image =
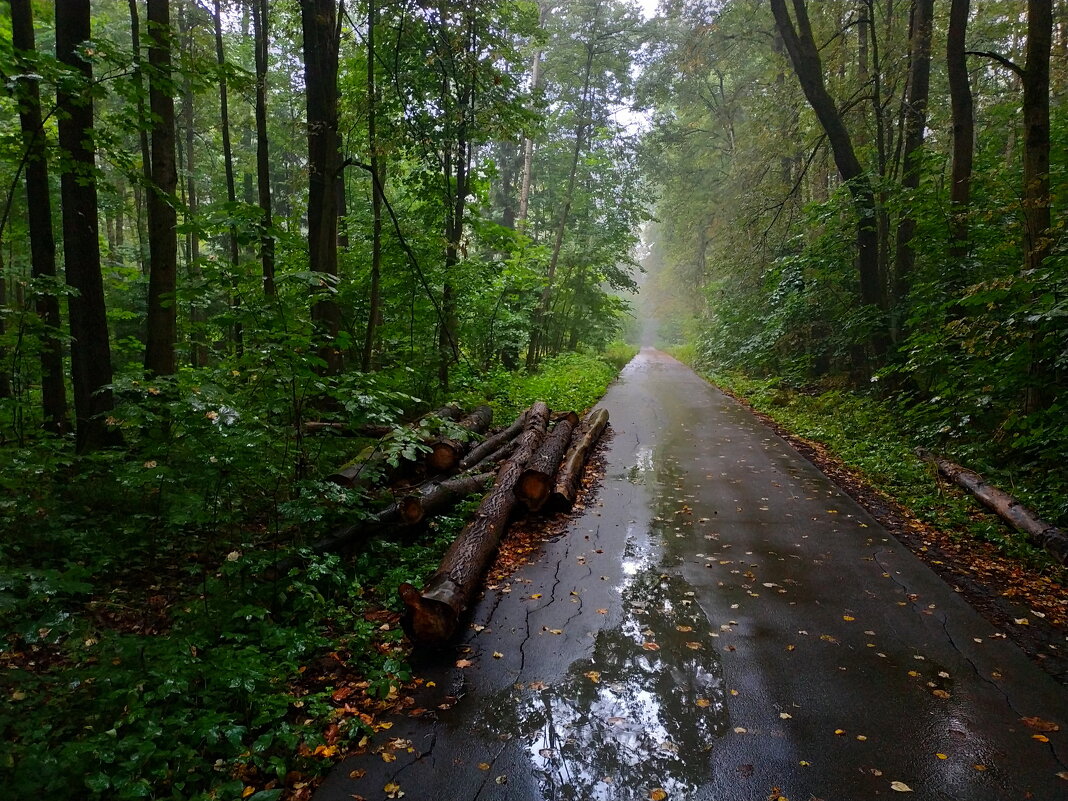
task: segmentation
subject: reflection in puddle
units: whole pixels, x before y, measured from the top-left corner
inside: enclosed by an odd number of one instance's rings
[[[636,461],[634,465],[628,468],[623,475],[624,478],[634,484],[642,484],[646,483],[646,477],[654,471],[653,449],[647,446],[639,446],[635,454]]]
[[[647,799],[652,788],[661,788],[674,797],[682,797],[708,780],[708,759],[700,757],[727,728],[721,667],[709,636],[709,622],[687,595],[690,586],[678,577],[662,575],[643,566],[623,592],[624,619],[619,628],[599,632],[591,657],[574,662],[560,682],[551,687],[536,681],[499,694],[480,711],[479,729],[490,740],[508,734],[523,744],[545,799]]]

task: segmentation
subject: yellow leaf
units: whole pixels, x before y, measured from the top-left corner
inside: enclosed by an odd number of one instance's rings
[[[389,799],[395,799],[400,798],[404,796],[404,792],[401,790],[400,785],[395,782],[390,782],[385,785],[383,789]]]
[[[492,655],[494,659],[499,659],[503,658],[503,653],[494,651]]]
[[[735,689],[731,689],[730,691],[730,695],[735,696],[736,696],[739,694],[737,690]]]
[[[648,797],[651,801],[663,801],[668,797],[668,793],[661,788],[655,788],[649,792]]]
[[[608,609],[606,608],[600,608],[595,611],[599,614],[603,615],[607,615]]]
[[[560,629],[548,629],[547,631],[551,634],[556,635],[560,635],[564,632]]]
[[[891,789],[900,792],[912,792],[912,788],[906,784],[902,782],[898,781],[891,782]]]
[[[800,766],[804,766],[806,767],[811,765],[811,763],[805,760],[801,760],[799,763]]]
[[[854,621],[856,619],[852,616],[848,615],[843,615],[842,619],[845,621],[850,622]]]
[[[779,715],[780,719],[786,720],[787,719],[791,719],[792,717],[793,716],[788,713],[784,712],[780,712]]]
[[[537,594],[533,594],[529,597],[532,599],[539,599],[543,596],[542,595],[541,593],[535,593]]]
[[[653,642],[645,642],[642,647],[646,650],[651,651],[656,651],[660,649],[660,647],[657,643]]]
[[[950,693],[944,690],[938,689],[934,689],[931,694],[939,698],[946,699],[950,698]]]
[[[1057,724],[1038,717],[1024,717],[1020,719],[1026,726],[1032,729],[1043,732],[1054,732],[1059,730],[1060,726]]]
[[[688,649],[694,650],[698,650],[702,648],[700,642],[686,642],[685,645]]]
[[[867,737],[864,735],[857,735],[856,738],[859,741],[866,741]]]
[[[833,734],[837,735],[841,736],[841,735],[845,734],[845,730],[839,729],[835,729]]]
[[[695,703],[698,707],[705,708],[709,707],[711,702],[705,698],[698,698]]]
[[[786,647],[787,652],[788,651],[792,651],[796,650],[796,646],[792,644],[788,644]]]
[[[1049,742],[1049,738],[1047,736],[1040,734],[1031,735],[1034,740],[1045,743]]]
[[[977,764],[974,765],[975,770],[980,771],[984,771],[988,768],[985,765]]]
[[[252,786],[246,786],[242,792],[242,798],[247,798],[255,792],[255,788]]]
[[[397,757],[393,753],[385,751],[381,753],[381,757],[383,761],[388,763],[396,761]]]
[[[478,764],[478,768],[479,770],[486,771],[490,770],[490,764],[483,762]]]
[[[941,760],[943,760],[948,759],[948,755],[941,753],[936,753],[936,757]]]
[[[591,681],[595,683],[599,683],[601,675],[599,671],[592,670],[585,673],[584,676],[591,680]]]
[[[677,625],[676,630],[680,632],[685,633],[693,631],[693,627],[686,625]]]

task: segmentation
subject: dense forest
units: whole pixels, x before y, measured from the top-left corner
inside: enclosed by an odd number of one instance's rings
[[[1068,335],[1064,197],[1066,185],[1065,101],[1068,88],[1068,7],[1054,2],[869,2],[743,2],[667,4],[644,81],[657,123],[644,144],[650,179],[659,194],[643,308],[663,321],[661,338],[692,347],[690,357],[710,369],[773,378],[780,403],[793,391],[846,390],[877,402],[899,432],[1034,489],[1047,514],[1063,521],[1068,510],[1064,469]]]
[[[411,676],[401,632],[380,614],[397,607],[397,586],[424,577],[472,509],[469,503],[410,537],[371,537],[346,558],[306,547],[337,526],[371,520],[384,502],[369,486],[342,487],[326,478],[387,429],[385,471],[456,428],[425,413],[448,402],[491,405],[500,426],[536,400],[581,411],[594,403],[640,342],[661,345],[708,374],[784,406],[810,403],[827,419],[855,416],[862,450],[885,433],[950,454],[1013,484],[1053,523],[1068,521],[1068,283],[1064,231],[1068,6],[1063,0],[663,0],[659,5],[628,0],[3,0],[0,10],[0,618],[3,623],[0,782],[20,797],[302,799],[333,756],[368,734]],[[357,682],[352,699],[322,678],[340,666]]]

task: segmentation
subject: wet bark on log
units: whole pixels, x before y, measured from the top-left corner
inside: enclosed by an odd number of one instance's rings
[[[346,488],[353,488],[364,478],[379,472],[392,473],[397,471],[388,468],[386,446],[393,435],[391,434],[382,438],[379,442],[364,449],[356,458],[342,466],[334,473],[328,476],[327,480]],[[419,422],[429,416],[435,416],[439,418],[455,420],[462,414],[462,409],[453,403],[441,408],[411,424],[409,428],[416,428]]]
[[[569,411],[565,416],[558,420],[553,430],[517,481],[515,492],[518,499],[532,512],[540,510],[549,498],[554,484],[554,478],[557,473],[564,455],[570,444],[573,432],[579,421],[578,414]]]
[[[401,522],[406,525],[415,525],[423,521],[427,516],[435,514],[451,506],[462,498],[485,489],[488,483],[495,475],[491,472],[459,477],[426,485],[416,492],[406,496],[398,501],[399,514]]]
[[[592,449],[602,434],[608,422],[609,412],[602,408],[591,412],[573,434],[570,446],[557,473],[549,501],[549,507],[554,511],[569,511],[574,505],[581,476]]]
[[[517,437],[523,429],[528,409],[518,416],[514,422],[507,428],[487,438],[462,458],[458,466],[460,471],[464,472],[481,463],[489,456],[500,450],[506,444]]]
[[[506,443],[489,455],[485,457],[464,472],[471,473],[492,472],[496,470],[497,465],[512,456],[520,444],[519,438],[517,437]]]
[[[1033,545],[1043,548],[1061,564],[1068,564],[1068,534],[1042,520],[1010,494],[989,484],[977,473],[947,460],[935,457],[924,449],[918,447],[915,451],[918,457],[935,465],[939,473],[968,491],[989,509],[1026,536]]]
[[[439,568],[420,592],[409,584],[401,584],[399,594],[406,607],[403,624],[413,641],[423,644],[444,644],[454,635],[459,620],[478,588],[481,578],[496,552],[499,542],[516,502],[514,491],[515,482],[544,439],[549,410],[543,402],[533,404],[526,416],[526,422],[516,454],[502,466],[493,487],[483,500],[472,522],[465,527],[444,557]]]
[[[426,458],[426,462],[432,473],[442,473],[454,470],[458,465],[462,457],[471,448],[471,441],[448,438],[443,438],[435,441],[431,444],[431,451]],[[492,421],[492,410],[489,406],[483,405],[478,407],[457,423],[458,427],[474,434],[482,434],[488,429]]]

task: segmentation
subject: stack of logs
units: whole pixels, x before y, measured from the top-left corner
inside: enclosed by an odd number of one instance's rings
[[[453,421],[451,429],[469,432],[463,439],[442,436],[425,443],[430,449],[420,461],[402,460],[394,466],[388,458],[391,444],[413,435],[425,418],[410,425],[408,431],[394,429],[328,478],[346,488],[369,488],[377,477],[384,477],[393,485],[394,501],[368,520],[345,527],[311,547],[318,552],[337,550],[356,540],[382,529],[413,526],[453,505],[462,498],[484,490],[493,481],[472,520],[460,533],[421,592],[406,583],[399,588],[406,609],[403,624],[414,641],[423,644],[441,644],[452,638],[459,621],[476,592],[511,518],[520,511],[551,513],[572,509],[588,457],[608,423],[608,411],[597,408],[581,420],[574,411],[552,414],[545,403],[537,402],[518,416],[512,424],[474,445],[472,440],[489,429],[493,412],[484,405],[465,415],[457,406],[447,406],[432,413],[437,419]],[[273,572],[282,572],[290,566],[279,564]]]

